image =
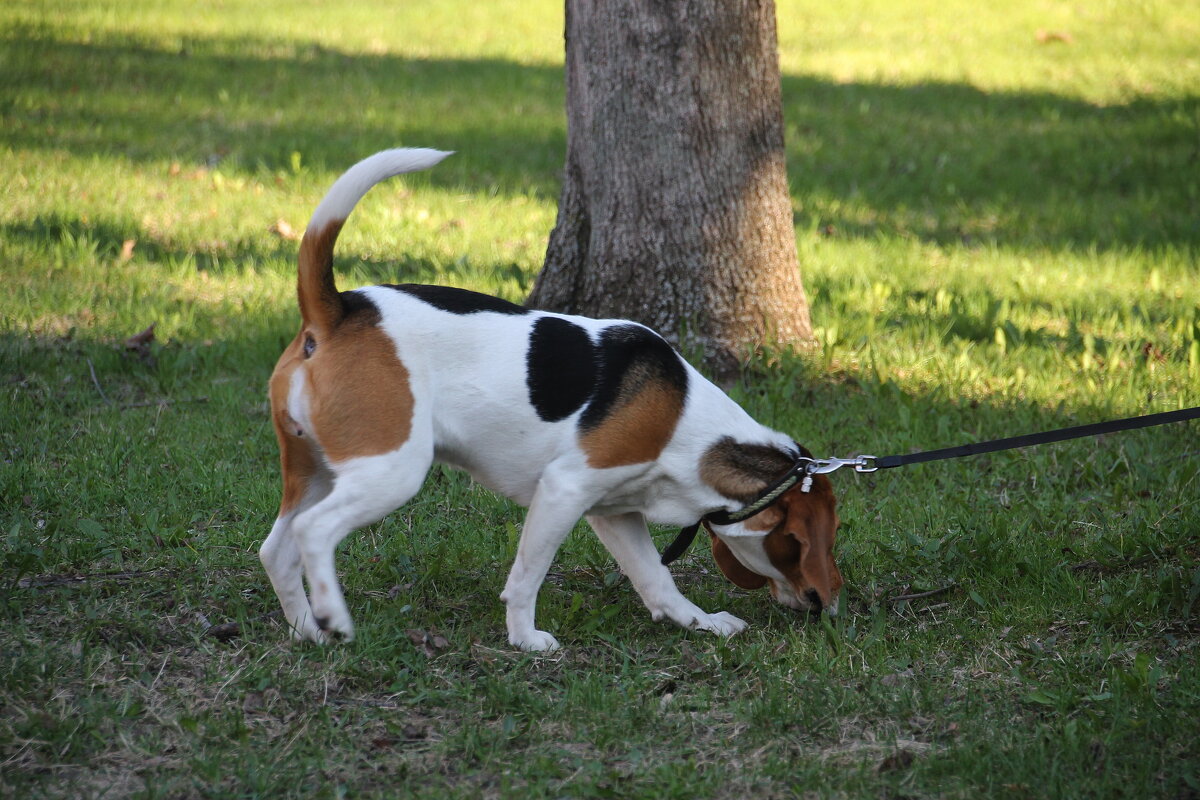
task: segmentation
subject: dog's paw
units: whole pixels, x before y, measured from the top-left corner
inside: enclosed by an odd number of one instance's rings
[[[305,642],[324,643],[325,639],[324,634],[311,619],[311,617],[307,617],[297,620],[295,624],[291,625],[291,640],[298,643]]]
[[[697,630],[709,631],[725,637],[730,637],[746,629],[749,625],[745,621],[727,612],[716,612],[697,619],[692,627]]]
[[[510,643],[519,649],[529,652],[548,652],[560,649],[560,644],[554,636],[544,631],[533,630],[525,634],[510,636]]]
[[[317,634],[312,640],[320,644],[328,644],[352,641],[354,637],[354,627],[348,616],[339,619],[333,615],[325,616],[314,614],[314,620],[316,624]]]

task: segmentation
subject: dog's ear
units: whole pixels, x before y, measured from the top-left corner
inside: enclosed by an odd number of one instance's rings
[[[765,546],[771,560],[791,582],[804,590],[815,589],[826,606],[836,599],[844,582],[835,561],[833,550],[839,523],[832,486],[825,475],[817,475],[810,492],[790,491],[780,498],[779,504],[785,509],[786,521],[781,536],[776,538],[768,537]]]
[[[700,471],[701,480],[724,496],[745,503],[750,503],[775,479],[789,470],[795,461],[783,451],[772,446],[741,443],[730,437],[724,437],[707,449],[701,460]]]
[[[767,578],[751,571],[739,562],[734,554],[722,540],[709,531],[713,555],[715,560],[723,573],[731,582],[743,589],[752,590],[760,588],[765,585]]]

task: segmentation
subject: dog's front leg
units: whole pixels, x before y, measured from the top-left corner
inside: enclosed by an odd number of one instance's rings
[[[558,649],[559,644],[554,636],[534,627],[536,598],[558,548],[590,503],[584,499],[572,481],[557,478],[548,469],[540,481],[529,508],[522,531],[516,555],[501,598],[506,605],[506,619],[509,643],[526,651],[545,651]]]
[[[725,636],[731,636],[748,627],[746,622],[726,612],[706,613],[681,594],[654,546],[644,518],[639,512],[612,516],[588,516],[587,520],[629,579],[656,621],[665,617],[688,629],[709,631]]]

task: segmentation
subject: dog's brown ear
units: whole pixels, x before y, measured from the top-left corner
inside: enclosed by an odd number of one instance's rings
[[[700,471],[701,480],[724,496],[745,503],[752,502],[763,489],[793,466],[793,459],[786,453],[774,447],[764,445],[740,443],[731,437],[724,437],[706,450],[701,460]]]
[[[723,573],[731,582],[743,589],[752,590],[760,588],[765,585],[767,578],[751,571],[742,564],[723,541],[709,531],[713,555],[715,560]]]

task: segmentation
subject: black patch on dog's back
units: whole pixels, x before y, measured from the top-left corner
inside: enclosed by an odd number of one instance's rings
[[[660,383],[675,389],[681,398],[686,396],[688,376],[680,357],[662,337],[647,328],[633,324],[618,324],[603,330],[597,347],[599,371],[595,393],[580,419],[580,428],[585,431],[598,427],[614,410],[635,397],[647,383]]]
[[[581,407],[592,395],[596,380],[596,350],[587,331],[581,327],[561,318],[546,316],[536,322],[531,331],[527,356],[527,373],[526,380],[531,404],[542,421],[555,422],[564,419]]]
[[[364,294],[357,289],[339,292],[344,312],[343,322],[352,321],[361,325],[377,325],[381,317],[377,306]]]
[[[384,284],[385,288],[404,292],[443,311],[462,315],[486,312],[514,315],[518,315],[530,313],[528,309],[497,297],[459,288],[418,284],[404,284],[396,285]]]

